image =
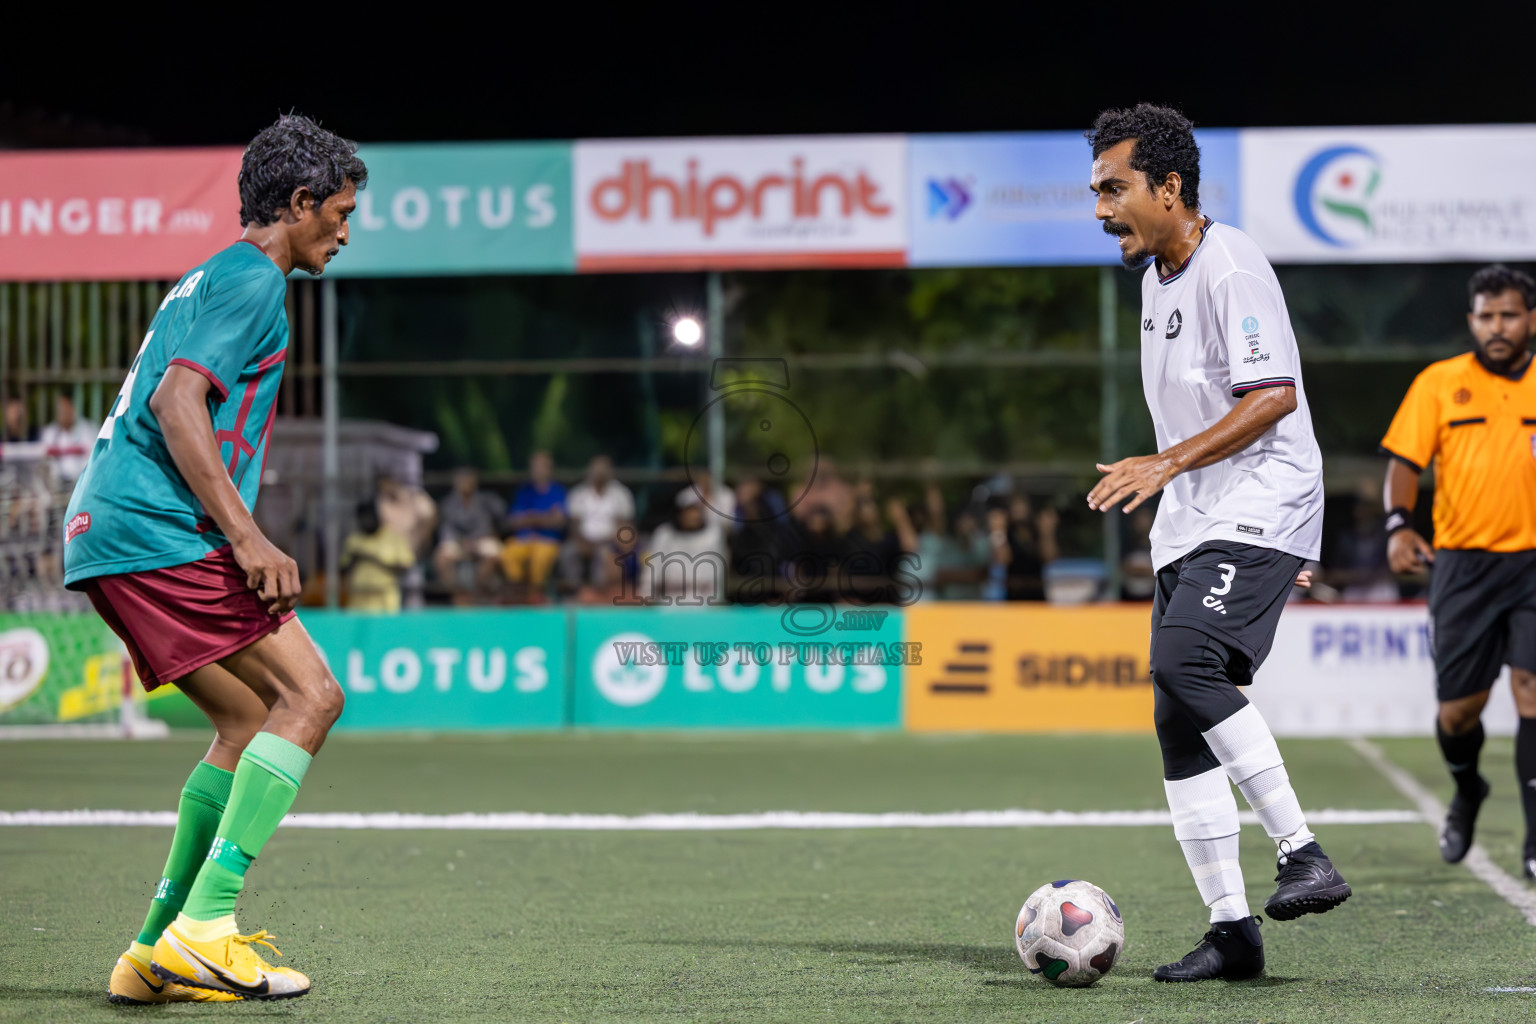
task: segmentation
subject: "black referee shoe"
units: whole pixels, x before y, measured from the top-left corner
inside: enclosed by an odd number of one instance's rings
[[[1262,919],[1256,916],[1225,922],[1214,922],[1197,947],[1177,962],[1157,967],[1153,974],[1155,980],[1165,982],[1189,982],[1214,979],[1241,980],[1261,976],[1264,970],[1263,946],[1259,928]]]
[[[1353,891],[1316,842],[1312,841],[1292,851],[1287,843],[1282,845],[1282,854],[1278,861],[1277,890],[1266,902],[1265,910],[1273,920],[1290,920],[1309,913],[1324,913],[1348,899]]]
[[[1473,844],[1475,824],[1481,805],[1489,793],[1491,786],[1479,776],[1480,795],[1475,801],[1464,798],[1459,791],[1452,799],[1439,839],[1439,845],[1442,858],[1447,864],[1455,864],[1464,859]]]

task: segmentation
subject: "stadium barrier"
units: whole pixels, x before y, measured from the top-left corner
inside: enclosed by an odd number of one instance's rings
[[[945,603],[900,609],[808,606],[706,609],[619,608],[432,610],[389,617],[306,610],[302,617],[348,696],[342,731],[517,731],[562,729],[906,729],[925,732],[1150,732],[1153,690],[1147,661],[1148,607]],[[1273,651],[1249,694],[1280,736],[1425,735],[1431,731],[1435,705],[1427,610],[1421,606],[1297,606],[1283,615]],[[105,625],[89,613],[0,614],[0,728],[114,723],[125,718],[124,693],[135,693],[121,646]],[[201,716],[174,687],[163,687],[127,708],[175,726],[202,725]],[[1484,718],[1490,733],[1510,734],[1516,719],[1504,679]]]

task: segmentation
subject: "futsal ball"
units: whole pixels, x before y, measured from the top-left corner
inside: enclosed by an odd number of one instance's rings
[[[1029,896],[1016,919],[1016,950],[1031,973],[1061,987],[1087,987],[1109,972],[1125,947],[1124,925],[1119,909],[1107,893],[1093,884],[1079,880],[1060,880],[1042,886]]]

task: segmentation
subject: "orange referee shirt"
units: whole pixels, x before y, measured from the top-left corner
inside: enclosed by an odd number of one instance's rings
[[[1422,470],[1437,458],[1433,513],[1436,548],[1511,552],[1536,549],[1536,367],[1529,363],[1519,380],[1491,373],[1470,353],[1431,364],[1414,380],[1382,443],[1383,449]]]

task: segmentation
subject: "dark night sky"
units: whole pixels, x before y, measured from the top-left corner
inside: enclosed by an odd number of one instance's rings
[[[250,8],[250,21],[217,32],[206,28],[208,7],[171,8],[148,23],[93,20],[75,31],[43,22],[32,34],[13,24],[0,73],[0,133],[33,145],[131,142],[167,145],[240,144],[283,109],[295,108],[358,140],[375,141],[790,133],[1081,129],[1101,107],[1148,99],[1179,104],[1197,123],[1212,126],[1536,121],[1532,15],[1478,14],[1472,4],[1457,4],[1457,19],[1413,20],[1402,3],[1351,16],[1337,3],[1318,13],[1297,5],[1263,4],[1264,14],[1233,21],[1240,4],[1120,5],[1109,14],[1092,5],[1013,6],[1008,14],[954,4],[890,5],[853,12],[830,5],[654,5],[623,17],[591,5],[558,19],[510,7],[488,15],[461,5],[419,5],[386,15],[383,6]]]

